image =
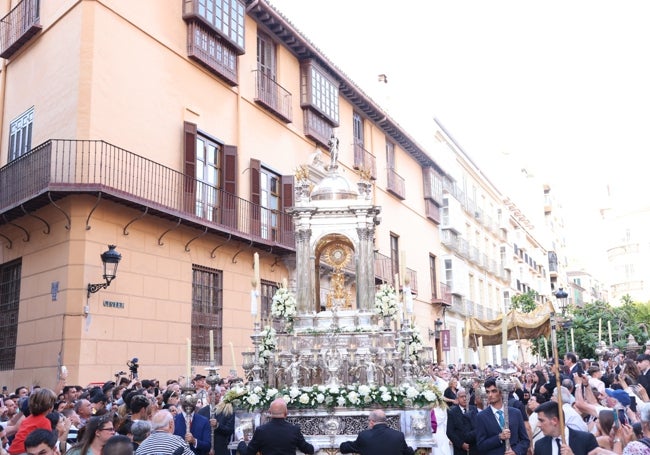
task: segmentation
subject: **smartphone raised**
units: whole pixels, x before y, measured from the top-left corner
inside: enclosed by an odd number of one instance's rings
[[[627,417],[624,409],[618,409],[616,415],[617,413],[618,420],[622,425],[627,424]]]
[[[617,431],[620,427],[619,414],[616,410],[613,413],[614,420],[613,423],[613,428]]]

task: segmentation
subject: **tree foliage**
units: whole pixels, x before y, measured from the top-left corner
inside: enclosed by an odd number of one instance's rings
[[[599,301],[585,304],[581,307],[570,306],[565,315],[557,315],[557,327],[556,331],[558,354],[561,358],[567,351],[573,351],[573,345],[578,356],[582,358],[598,358],[595,352],[599,339],[599,320],[601,329],[601,339],[609,347],[609,329],[611,325],[611,336],[612,344],[622,352],[626,351],[629,335],[633,335],[637,343],[641,346],[639,352],[643,350],[643,346],[650,337],[650,303],[640,303],[634,302],[629,298],[623,298],[620,306],[611,306],[608,302]],[[541,337],[532,341],[533,354],[545,356],[544,339]],[[547,341],[549,357],[553,356],[550,337]],[[571,337],[571,329],[573,329],[573,344]]]
[[[512,297],[510,306],[512,310],[513,309],[520,311],[524,313],[529,313],[533,311],[537,306],[536,298],[538,295],[536,291],[530,290],[523,294],[517,295]]]

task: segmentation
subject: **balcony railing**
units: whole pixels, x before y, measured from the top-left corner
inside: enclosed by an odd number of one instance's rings
[[[255,101],[267,109],[286,123],[292,123],[292,94],[278,84],[274,79],[260,70],[256,70],[256,88]]]
[[[399,199],[404,200],[405,198],[405,179],[396,173],[394,169],[389,168],[387,171],[387,191],[399,198]]]
[[[359,170],[364,170],[370,173],[370,178],[375,181],[377,177],[376,166],[376,159],[374,155],[370,152],[365,149],[362,144],[356,143],[354,145],[354,169]]]
[[[452,296],[451,287],[447,283],[439,282],[439,292],[435,289],[431,290],[433,291],[432,299],[432,303],[436,303],[447,306],[451,306],[452,302]]]
[[[0,57],[7,59],[9,58],[37,33],[42,29],[40,22],[40,0],[24,0],[19,3],[5,16],[0,21]]]
[[[409,285],[413,294],[417,295],[418,293],[417,271],[416,271],[412,269],[406,268],[406,274],[409,279],[410,280]]]
[[[48,192],[79,192],[100,191],[118,200],[151,208],[161,213],[173,215],[243,239],[286,248],[291,250],[295,249],[292,219],[290,215],[257,205],[150,160],[102,141],[50,140],[40,145],[28,153],[0,168],[0,210],[2,214]]]
[[[382,282],[393,284],[393,270],[391,258],[378,252],[375,252],[375,273],[376,279]]]

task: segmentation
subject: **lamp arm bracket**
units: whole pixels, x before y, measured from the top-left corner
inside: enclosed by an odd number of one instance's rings
[[[102,289],[106,289],[110,284],[110,280],[106,282],[102,283],[97,283],[95,284],[89,283],[87,288],[88,294],[87,293],[88,298],[89,298],[91,294],[95,293]]]

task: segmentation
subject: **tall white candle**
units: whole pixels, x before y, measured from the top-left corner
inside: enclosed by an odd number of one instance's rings
[[[252,289],[251,292],[251,314],[253,317],[255,320],[258,312],[257,309],[257,293],[256,289]]]
[[[481,336],[482,337],[478,337],[478,343],[479,363],[479,367],[481,371],[485,368],[485,353],[483,343],[483,337]]]
[[[470,361],[469,356],[470,358],[469,347],[469,320],[467,319],[465,320],[464,335],[464,363],[469,366]]]
[[[260,270],[259,259],[259,255],[256,251],[254,254],[254,284],[253,286],[256,290],[260,284]]]
[[[508,338],[508,319],[507,313],[503,313],[502,326],[502,359],[506,359],[508,354],[508,344],[507,346]]]
[[[189,338],[186,338],[187,348],[186,372],[186,378],[188,387],[189,387],[191,379],[191,342]]]
[[[576,353],[575,352],[575,348],[574,333],[574,329],[572,326],[571,331],[571,340],[572,352]]]
[[[608,322],[608,326],[609,342],[609,346],[613,346],[612,337],[611,325],[611,321],[609,319]]]
[[[599,318],[599,322],[598,337],[598,338],[599,343],[602,339],[602,320],[603,319]]]
[[[231,353],[232,363],[232,369],[235,370],[237,369],[236,362],[235,354],[233,344],[231,340],[229,343]]]
[[[550,358],[549,357],[548,340],[545,336],[544,338],[545,352],[546,359]]]
[[[214,335],[213,330],[210,330],[209,333],[209,338],[210,358],[210,362],[213,363],[214,363]]]
[[[396,296],[398,303],[400,318],[400,319],[404,320],[404,313],[403,304],[399,297],[399,291],[400,287],[399,280],[399,274],[395,274],[394,277],[394,283],[396,294]]]
[[[403,249],[401,252],[400,250],[399,271],[399,276],[400,284],[403,286],[405,282],[406,270],[406,253]]]

